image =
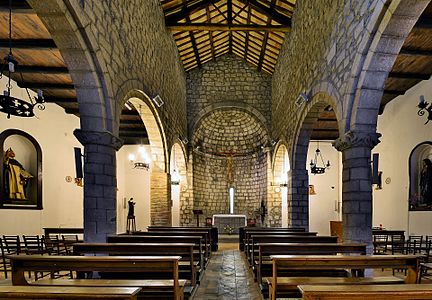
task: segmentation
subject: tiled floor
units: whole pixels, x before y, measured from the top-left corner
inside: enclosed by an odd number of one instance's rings
[[[262,299],[258,286],[254,281],[252,276],[239,250],[230,249],[224,245],[225,247],[214,253],[211,259],[202,281],[195,295],[194,299],[199,300],[260,300]],[[234,245],[238,248],[238,243]]]

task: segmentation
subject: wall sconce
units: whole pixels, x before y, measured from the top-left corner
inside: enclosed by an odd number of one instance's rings
[[[132,154],[134,153],[129,154],[128,158],[130,162],[134,165],[133,169],[140,169],[149,170],[150,166],[150,160],[148,155],[144,147],[143,146],[139,146],[138,151],[138,155]]]
[[[417,106],[419,109],[417,114],[420,116],[426,115],[425,114],[426,110],[428,112],[427,121],[423,124],[427,124],[428,122],[432,120],[432,103],[430,104],[425,100],[424,95],[421,95],[420,97],[418,106]]]
[[[310,99],[309,98],[306,94],[306,93],[301,92],[303,93],[300,93],[298,97],[296,98],[295,102],[296,106],[300,107],[303,103],[307,103]]]
[[[164,103],[164,102],[160,96],[158,95],[156,95],[153,99],[152,97],[152,101],[156,104],[157,107],[161,107]]]

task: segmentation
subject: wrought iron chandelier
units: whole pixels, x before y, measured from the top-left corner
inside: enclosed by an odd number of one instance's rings
[[[4,76],[8,77],[6,88],[3,93],[0,97],[0,111],[7,114],[7,118],[9,119],[11,115],[22,117],[34,117],[34,107],[36,107],[40,110],[45,110],[44,101],[41,89],[37,91],[37,97],[32,98],[27,88],[25,88],[29,99],[29,101],[27,101],[17,98],[11,96],[11,76],[17,68],[18,62],[14,57],[12,53],[12,0],[9,0],[9,52],[4,59],[1,68],[0,79]],[[23,77],[20,72],[21,80],[23,82]]]
[[[330,162],[328,161],[325,163],[321,152],[319,148],[319,140],[317,143],[317,150],[316,148],[314,159],[310,161],[311,173],[314,174],[324,174],[326,169],[330,168]],[[320,161],[322,164],[322,166],[319,166]]]
[[[430,104],[426,101],[423,95],[422,96],[421,94],[419,103],[417,107],[419,108],[418,113],[419,116],[421,116],[425,115],[426,110],[428,112],[427,121],[424,123],[426,124],[430,121],[432,120],[432,103]]]

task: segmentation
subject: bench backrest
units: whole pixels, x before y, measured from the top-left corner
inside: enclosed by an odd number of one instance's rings
[[[239,245],[240,251],[244,251],[244,245],[245,233],[250,230],[257,231],[281,231],[302,232],[306,232],[305,228],[295,227],[240,227],[239,230]]]

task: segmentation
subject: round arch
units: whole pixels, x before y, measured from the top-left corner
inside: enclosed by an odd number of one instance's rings
[[[185,153],[181,142],[177,142],[171,147],[170,156],[170,169],[171,189],[172,211],[172,226],[179,226],[182,222],[182,210],[181,212],[183,194],[186,190],[187,186],[187,166]]]

